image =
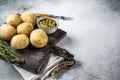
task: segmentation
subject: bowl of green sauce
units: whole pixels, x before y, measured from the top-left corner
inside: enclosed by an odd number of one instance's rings
[[[47,34],[51,34],[55,32],[57,30],[58,26],[58,21],[56,19],[52,18],[44,17],[42,17],[38,19],[37,23],[38,27],[44,30]]]

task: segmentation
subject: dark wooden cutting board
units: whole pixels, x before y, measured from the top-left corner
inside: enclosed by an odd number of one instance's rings
[[[15,50],[13,49],[16,53],[18,57],[25,61],[25,63],[20,65],[19,67],[20,67],[33,73],[39,73],[42,67],[46,64],[47,64],[47,60],[48,60],[50,54],[48,53],[47,52],[48,49],[52,47],[52,45],[55,45],[57,43],[66,36],[66,32],[60,29],[57,29],[57,31],[55,33],[51,34],[48,35],[48,44],[43,48],[35,48],[30,45],[28,45],[30,46],[26,48],[21,50]]]

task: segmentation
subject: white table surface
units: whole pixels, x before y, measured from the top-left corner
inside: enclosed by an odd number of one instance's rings
[[[57,15],[70,16],[74,18],[74,20],[68,21],[59,20],[59,27],[67,32],[67,36],[56,45],[66,49],[70,52],[75,55],[75,58],[77,62],[75,66],[67,71],[63,71],[59,74],[57,78],[55,79],[48,78],[47,80],[120,80],[120,7],[119,9],[120,1],[118,0],[0,0],[0,24],[4,23],[8,14],[15,13],[23,13],[21,12],[27,11],[35,13],[46,13],[53,14]],[[23,80],[23,79],[15,69],[7,63],[2,60],[0,60],[0,80]]]

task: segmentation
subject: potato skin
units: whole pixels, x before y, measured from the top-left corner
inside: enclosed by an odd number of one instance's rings
[[[26,48],[29,44],[29,38],[24,34],[17,34],[19,35],[15,35],[11,40],[11,46],[16,49],[22,49]]]
[[[48,41],[48,37],[46,33],[46,32],[41,29],[36,29],[32,31],[30,35],[30,41],[33,46],[37,48],[41,48],[45,46],[46,45]]]
[[[26,22],[24,23],[23,23],[19,25],[18,25],[17,29],[17,33],[20,34],[24,34],[28,36],[29,36],[32,31],[34,28],[32,24],[33,23]]]
[[[21,18],[23,22],[29,22],[33,24],[34,26],[37,22],[37,18],[34,14],[27,12],[25,12],[21,14]]]
[[[8,24],[3,24],[0,28],[0,37],[4,39],[5,40],[11,40],[12,38],[16,33],[17,32],[15,28],[12,26]]]
[[[6,23],[11,25],[15,27],[16,28],[21,22],[22,24],[22,20],[20,16],[16,14],[12,14],[8,15],[6,22]]]

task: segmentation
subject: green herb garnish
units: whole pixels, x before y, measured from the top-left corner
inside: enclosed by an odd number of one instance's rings
[[[16,55],[15,52],[11,50],[8,43],[2,39],[0,37],[0,56],[5,60],[10,63],[16,65],[20,65],[18,64],[22,63],[22,59],[21,61]]]

